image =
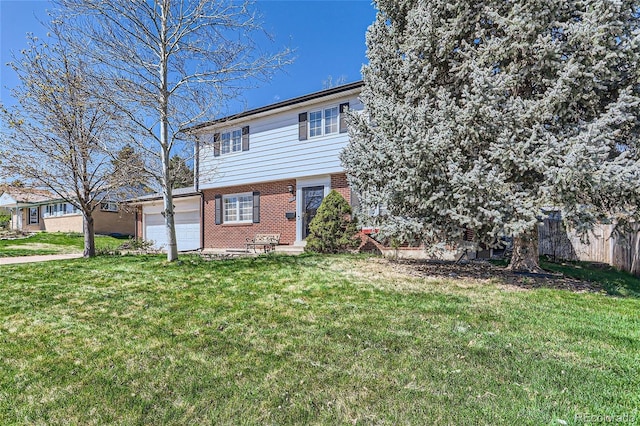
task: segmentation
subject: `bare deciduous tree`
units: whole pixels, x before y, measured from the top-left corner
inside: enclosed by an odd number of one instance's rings
[[[102,65],[100,81],[110,89],[110,95],[105,100],[120,109],[144,133],[142,147],[148,158],[148,170],[157,170],[155,176],[162,190],[164,201],[164,214],[168,240],[167,259],[171,261],[177,259],[177,252],[169,159],[181,146],[186,135],[182,131],[205,118],[209,119],[222,111],[228,101],[259,80],[265,80],[290,60],[290,53],[287,49],[274,54],[261,52],[259,42],[268,38],[261,28],[250,1],[170,0],[115,0],[104,2],[85,0],[56,0],[63,18],[74,30],[76,45]]]
[[[54,23],[49,43],[29,35],[29,44],[10,64],[22,83],[12,91],[18,103],[10,108],[0,107],[0,111],[6,130],[2,135],[0,165],[6,175],[18,177],[28,184],[49,189],[82,212],[84,224],[84,257],[95,257],[93,210],[112,190],[110,155],[117,147],[120,127],[118,113],[111,105],[101,102],[93,92],[97,85],[85,71],[90,67],[77,52],[71,50],[62,37],[61,28]]]

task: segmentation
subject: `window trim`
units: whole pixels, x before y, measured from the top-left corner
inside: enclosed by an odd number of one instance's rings
[[[253,198],[254,194],[251,192],[246,192],[242,193],[226,194],[222,195],[221,208],[222,224],[252,224],[253,222],[254,211],[253,206],[254,203]],[[240,197],[247,197],[251,200],[250,219],[239,220],[240,214]],[[227,208],[226,207],[226,200],[231,198],[236,198],[236,219],[228,219],[226,215]]]
[[[65,216],[74,215],[80,213],[79,209],[75,207],[72,203],[64,202],[60,202],[58,203],[49,204],[42,206],[44,207],[43,218],[47,218]],[[71,208],[68,207],[71,206]]]
[[[231,128],[226,130],[219,133],[220,151],[220,156],[225,156],[239,153],[243,151],[243,138],[242,127],[237,128]],[[228,151],[225,151],[225,142],[228,142]]]
[[[322,137],[341,133],[340,132],[340,105],[331,105],[317,109],[309,110],[307,117],[307,138],[309,139]],[[326,128],[327,124],[326,119],[326,112],[329,110],[335,110],[335,131],[330,132],[326,133]],[[316,113],[320,113],[320,134],[311,135],[312,128],[312,124],[311,115]]]

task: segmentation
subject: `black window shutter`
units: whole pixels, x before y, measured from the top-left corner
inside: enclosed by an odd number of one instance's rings
[[[214,136],[214,156],[220,156],[221,150],[221,144],[220,137],[220,133],[215,133]]]
[[[249,149],[249,126],[244,126],[242,129],[242,151],[248,151]]]
[[[253,192],[253,223],[260,223],[260,192],[255,191],[257,192]]]
[[[307,113],[305,112],[299,114],[299,140],[306,140],[307,138]]]
[[[339,132],[342,133],[348,132],[347,131],[346,114],[349,109],[349,103],[347,102],[339,105]]]
[[[215,224],[218,225],[222,224],[222,195],[218,194],[214,196],[215,200]]]

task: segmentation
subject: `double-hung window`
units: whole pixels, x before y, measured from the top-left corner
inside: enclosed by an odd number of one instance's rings
[[[309,137],[314,137],[332,134],[338,132],[339,114],[338,107],[332,107],[321,110],[309,112]]]
[[[332,108],[324,109],[324,134],[338,133],[338,110],[337,106]]]
[[[239,129],[228,132],[222,133],[221,136],[221,150],[222,154],[227,154],[229,153],[242,151],[242,133],[240,129]]]
[[[245,151],[249,151],[249,126],[244,126],[244,127],[213,134],[213,153],[215,157],[223,155]]]
[[[322,111],[314,111],[309,113],[309,137],[322,136]]]
[[[223,196],[223,213],[224,223],[251,223],[253,219],[253,196],[250,192],[246,194],[236,194]]]
[[[347,132],[347,113],[349,109],[349,102],[345,102],[336,106],[319,109],[306,112],[302,112],[298,114],[298,140],[302,141],[313,138]]]

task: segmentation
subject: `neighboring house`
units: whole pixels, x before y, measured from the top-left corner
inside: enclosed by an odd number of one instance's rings
[[[201,215],[199,221],[201,240],[198,249],[221,250],[245,247],[246,239],[261,233],[280,234],[280,244],[303,247],[309,226],[323,198],[334,188],[350,201],[351,195],[339,156],[348,141],[346,114],[347,110],[362,110],[362,105],[358,98],[363,82],[357,82],[325,90],[208,122],[189,129],[197,138],[195,162],[195,186],[187,197],[177,199],[175,216],[178,239],[178,249],[182,251],[179,223],[191,230],[196,225],[195,211]],[[155,204],[148,202],[140,205],[138,236],[147,239],[156,233],[162,204],[158,197]]]
[[[11,210],[11,218],[10,229],[31,232],[39,231],[56,232],[83,232],[83,221],[82,214],[71,204],[48,191],[30,188],[6,187],[0,190],[0,206]],[[135,224],[134,213],[120,208],[116,202],[104,201],[93,212],[94,224],[94,230],[96,234],[111,234],[134,235],[135,231]]]
[[[47,201],[53,198],[53,194],[49,191],[30,188],[3,186],[0,190],[0,206],[10,211],[11,214],[10,229],[28,231],[38,231],[42,229],[42,215],[38,203]]]

